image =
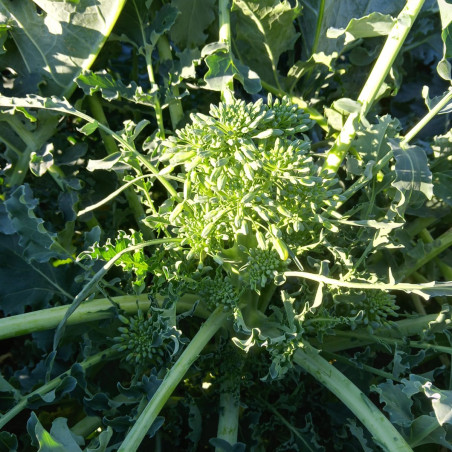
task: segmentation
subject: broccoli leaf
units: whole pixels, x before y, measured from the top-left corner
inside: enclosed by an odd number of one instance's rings
[[[236,36],[238,52],[243,62],[267,82],[274,83],[278,80],[277,67],[280,57],[285,51],[292,49],[299,35],[295,30],[293,23],[302,10],[298,4],[293,8],[287,0],[276,3],[272,0],[259,1],[253,0],[239,0],[234,2],[233,10],[237,12],[235,16],[236,22]]]
[[[57,235],[48,231],[44,225],[44,221],[36,216],[34,210],[38,204],[37,200],[33,198],[33,194],[29,185],[22,185],[15,190],[5,202],[7,212],[13,226],[20,237],[19,243],[24,249],[23,254],[28,263],[33,260],[41,263],[47,262],[52,258],[68,258],[68,254],[57,241]]]
[[[21,95],[25,93],[41,93],[45,95],[67,94],[72,90],[74,78],[83,70],[91,66],[117,18],[125,2],[124,0],[81,0],[77,3],[59,2],[48,0],[27,0],[16,2],[0,0],[0,24],[8,27],[8,34],[11,39],[6,42],[7,52],[0,56],[0,69],[8,68],[20,75],[12,80],[13,87],[3,86],[2,91]]]
[[[215,19],[214,9],[215,7],[215,0],[172,0],[171,5],[176,7],[180,12],[180,14],[171,30],[170,35],[173,40],[181,49],[188,48],[195,48],[201,46],[206,42],[207,36],[205,32]]]
[[[438,63],[437,70],[440,76],[444,79],[452,82],[451,73],[452,68],[451,63],[447,60],[452,57],[452,8],[450,2],[446,0],[438,0],[438,4],[440,11],[441,20],[442,26],[442,31],[441,35],[443,42],[443,56],[440,62]]]

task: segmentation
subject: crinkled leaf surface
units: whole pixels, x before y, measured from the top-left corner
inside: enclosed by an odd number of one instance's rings
[[[288,1],[276,2],[269,0],[262,1],[254,0],[240,0],[234,1],[236,37],[236,42],[241,60],[267,82],[275,83],[276,70],[280,56],[284,52],[292,48],[299,35],[295,30],[293,23],[295,18],[300,14],[300,6],[292,7]]]
[[[77,85],[84,90],[85,94],[91,95],[96,92],[100,91],[103,97],[110,101],[122,98],[133,102],[149,106],[154,106],[154,99],[152,94],[143,92],[142,88],[137,86],[135,82],[133,82],[127,86],[120,80],[115,80],[112,75],[105,72],[98,72],[94,73],[90,71],[84,71],[77,79]]]
[[[34,210],[39,202],[33,196],[31,189],[28,185],[22,185],[15,190],[5,202],[6,209],[11,222],[20,237],[19,243],[24,248],[23,255],[27,261],[47,262],[52,258],[66,258],[69,256],[58,243],[56,234],[50,232],[45,228],[43,220],[35,215]]]
[[[11,38],[6,44],[8,51],[0,56],[0,69],[11,68],[18,74],[12,86],[3,87],[17,95],[40,92],[45,95],[66,94],[73,88],[73,81],[82,70],[90,67],[111,30],[126,0],[81,0],[77,2],[57,2],[50,0],[24,0],[18,1],[0,0],[0,24],[8,24],[8,33]]]
[[[446,423],[448,424],[452,424],[452,391],[448,390],[441,390],[433,386],[431,382],[426,382],[423,386],[424,391],[427,396],[432,400],[432,405],[437,419],[439,424],[442,425]]]

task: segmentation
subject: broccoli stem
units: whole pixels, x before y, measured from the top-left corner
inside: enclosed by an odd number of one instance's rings
[[[116,313],[112,307],[112,301],[121,310],[129,314],[136,314],[138,310],[147,311],[150,305],[149,298],[149,294],[143,294],[139,295],[130,295],[114,297],[110,299],[104,298],[93,300],[81,304],[67,320],[67,325],[75,325],[83,323],[91,322],[113,317]],[[65,305],[13,316],[0,319],[0,340],[32,333],[56,328],[63,318],[68,310],[70,305]],[[184,295],[178,302],[176,308],[178,312],[185,312],[191,310],[194,303],[199,297],[192,295]],[[210,313],[203,307],[198,305],[194,314],[199,317],[203,318],[207,318]],[[157,303],[161,306],[164,300],[157,297]]]
[[[408,132],[402,141],[401,144],[402,147],[407,145],[428,123],[432,118],[438,114],[441,110],[443,108],[452,100],[452,88],[449,88],[448,92],[420,121]]]
[[[169,109],[172,126],[175,131],[177,125],[183,117],[183,110],[181,102],[179,98],[179,88],[176,86],[172,86],[171,91],[175,98],[169,105]],[[168,61],[172,61],[172,55],[170,45],[166,36],[162,35],[157,42],[157,46],[161,62]]]
[[[229,0],[219,0],[219,42],[226,43],[229,52],[231,52],[231,38],[230,15],[230,4]],[[232,103],[234,96],[234,92],[233,79],[229,80],[221,90],[221,96],[223,101],[227,104]]]
[[[365,116],[369,111],[405,40],[415,20],[425,1],[426,0],[408,0],[405,6],[399,14],[378,58],[357,100],[361,105],[360,111],[351,113],[348,117],[332,148],[328,152],[323,168],[332,174],[336,173],[347,153],[356,134],[361,117]]]
[[[29,394],[23,397],[15,404],[13,408],[0,417],[0,428],[1,428],[17,415],[24,409],[25,409],[30,398],[37,395],[44,396],[54,389],[57,388],[64,378],[69,377],[72,371],[68,370]],[[97,364],[113,358],[118,355],[118,351],[114,349],[108,349],[94,355],[79,363],[81,367],[85,370]]]
[[[367,345],[381,340],[396,339],[400,339],[405,340],[407,337],[420,334],[426,329],[428,329],[431,322],[436,323],[447,322],[446,328],[452,327],[451,323],[447,321],[449,315],[448,311],[437,314],[424,315],[401,320],[394,322],[394,328],[376,329],[373,334],[369,334],[365,328],[359,329],[352,332],[340,331],[336,331],[337,336],[326,338],[322,345],[322,349],[332,352],[336,352]],[[439,350],[442,352],[445,350]]]
[[[422,267],[435,258],[441,253],[447,249],[452,246],[452,228],[445,232],[439,237],[435,241],[430,249],[422,258],[417,260],[412,266],[401,270],[401,274],[406,278],[417,270]]]
[[[152,65],[152,54],[153,46],[147,42],[146,32],[141,19],[139,22],[141,35],[143,44],[146,67],[151,87],[155,86],[156,82]],[[154,108],[159,131],[158,134],[160,138],[165,138],[165,133],[162,110],[160,102],[158,95],[154,97]],[[133,0],[133,4],[136,11],[137,16],[140,17],[140,13],[137,7],[135,0]]]
[[[223,383],[221,390],[219,409],[219,419],[217,433],[217,437],[227,441],[232,446],[237,442],[239,421],[239,411],[240,405],[239,401],[240,395],[240,383],[237,379],[231,378],[236,381],[236,385],[232,386],[230,380]],[[222,448],[216,448],[216,452],[222,452]]]
[[[388,452],[412,452],[412,449],[392,424],[376,406],[369,400],[365,394],[346,377],[331,364],[318,354],[317,350],[305,343],[303,349],[298,349],[294,355],[294,362],[311,374],[314,378],[325,386],[349,408],[368,430],[373,436],[375,442]]]
[[[185,350],[174,365],[169,371],[158,389],[129,432],[117,452],[135,452],[151,426],[168,399],[191,366],[216,332],[224,325],[229,313],[224,311],[221,305],[210,316],[192,339]]]

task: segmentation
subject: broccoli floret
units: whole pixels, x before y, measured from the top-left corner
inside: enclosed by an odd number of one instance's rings
[[[121,334],[114,338],[115,343],[112,347],[126,354],[126,361],[134,364],[138,364],[144,366],[149,363],[157,364],[161,364],[169,357],[175,355],[179,348],[181,332],[171,325],[168,318],[162,315],[161,311],[152,310],[145,314],[140,309],[136,316],[130,318],[120,315],[119,318],[123,325],[117,329]]]

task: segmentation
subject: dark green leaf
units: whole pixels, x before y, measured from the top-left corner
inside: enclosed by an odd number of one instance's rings
[[[180,13],[179,9],[173,5],[166,4],[157,12],[154,20],[151,27],[151,31],[150,42],[152,46],[155,46],[160,36],[167,32],[171,29]]]
[[[17,452],[18,448],[18,442],[16,436],[5,431],[1,431],[3,432],[0,432],[0,452]]]
[[[207,38],[206,30],[215,19],[214,9],[216,6],[215,0],[172,0],[171,5],[177,8],[181,12],[174,25],[171,29],[170,36],[181,49],[199,47],[203,45]]]
[[[49,232],[44,225],[44,221],[35,215],[34,210],[38,204],[37,200],[33,198],[33,194],[29,185],[23,185],[16,189],[5,202],[6,209],[12,224],[20,237],[19,243],[23,248],[23,255],[27,261],[47,262],[52,258],[67,258],[68,255],[57,242],[56,234]]]
[[[75,389],[77,385],[77,381],[74,377],[70,376],[65,376],[56,388],[46,393],[42,394],[36,394],[28,399],[28,404],[31,408],[35,409],[48,404],[54,403],[65,395],[71,393]]]
[[[384,409],[389,415],[391,422],[403,427],[409,427],[414,419],[411,410],[413,403],[410,397],[403,392],[404,386],[400,384],[395,384],[391,381],[388,380],[387,382],[379,384],[378,387],[372,387],[379,394],[380,402],[385,404]]]
[[[452,192],[450,188],[452,185],[452,170],[441,172],[435,172],[433,175],[433,181],[434,185],[433,189],[435,196],[447,203],[450,206],[452,206]]]
[[[29,164],[31,172],[36,176],[40,177],[46,173],[47,171],[54,163],[53,154],[54,147],[52,143],[49,143],[43,147],[38,153],[32,152],[30,156],[30,164]]]
[[[414,420],[410,428],[409,438],[409,444],[413,447],[420,446],[426,444],[436,444],[444,446],[450,450],[450,442],[446,440],[446,432],[438,423],[438,421],[434,416],[422,415]]]

